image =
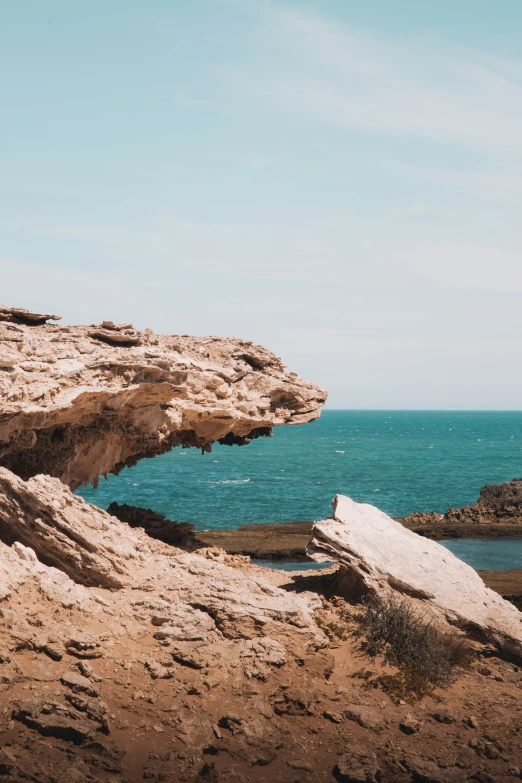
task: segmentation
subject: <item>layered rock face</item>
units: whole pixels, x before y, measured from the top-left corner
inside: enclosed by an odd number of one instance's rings
[[[288,623],[314,634],[315,628],[310,616],[314,603],[305,597],[293,596],[257,580],[247,580],[236,571],[207,557],[165,547],[149,537],[141,529],[134,530],[124,523],[77,497],[56,478],[39,475],[26,482],[5,469],[0,469],[0,529],[2,542],[15,545],[18,552],[31,551],[30,561],[42,563],[40,572],[59,570],[77,585],[123,591],[143,591],[154,595],[159,603],[155,610],[159,613],[152,625],[163,628],[158,638],[179,638],[196,633],[195,639],[205,640],[216,623],[243,622],[261,627],[273,621]]]
[[[0,775],[11,781],[33,780],[42,783],[155,779],[150,770],[161,747],[158,779],[172,781],[195,780],[206,762],[202,748],[212,748],[223,733],[241,733],[241,740],[232,743],[244,765],[268,764],[274,757],[275,729],[258,711],[274,716],[266,694],[252,706],[251,695],[262,693],[252,683],[268,681],[275,692],[285,679],[299,676],[303,666],[318,676],[331,665],[322,653],[326,641],[311,616],[322,603],[316,595],[291,594],[267,582],[242,558],[229,557],[213,549],[193,555],[160,543],[73,495],[58,479],[39,475],[26,482],[6,469],[0,469],[0,729]]]
[[[335,498],[333,518],[314,524],[308,554],[318,560],[336,560],[344,569],[339,578],[344,581],[345,589],[354,595],[392,590],[420,601],[426,613],[437,615],[449,623],[492,643],[499,650],[522,661],[522,615],[513,605],[485,586],[478,574],[441,545],[418,536],[373,506],[354,502],[349,498],[339,495]]]
[[[243,444],[258,436],[270,435],[274,425],[306,423],[318,417],[327,395],[324,390],[306,382],[293,373],[286,373],[280,360],[265,349],[240,340],[213,337],[163,336],[110,322],[89,326],[66,327],[45,322],[59,317],[0,306],[0,392],[2,403],[0,422],[0,464],[25,479],[40,473],[55,476],[73,489],[136,462],[143,457],[153,457],[180,445],[197,447],[209,452],[212,442]]]
[[[308,663],[310,672],[328,671],[324,638],[311,616],[322,603],[316,595],[292,594],[270,584],[245,560],[211,548],[195,554],[167,545],[185,537],[191,526],[176,526],[150,512],[147,518],[162,542],[72,495],[71,489],[179,445],[210,450],[212,442],[241,445],[279,425],[307,422],[319,416],[326,392],[285,371],[279,359],[264,349],[239,340],[161,336],[108,322],[88,327],[61,327],[46,322],[59,316],[2,306],[0,310],[0,755],[0,778],[65,782],[157,779],[147,764],[154,745],[162,747],[161,780],[172,767],[171,781],[191,780],[206,770],[202,750],[227,733],[248,736],[246,750],[237,750],[246,765],[268,764],[274,756],[274,728],[255,722],[241,693],[248,681],[282,680]],[[257,706],[270,717],[275,713],[265,697]],[[144,736],[149,729],[159,738],[157,744]],[[140,748],[135,745],[134,732],[144,735]],[[169,756],[175,743],[177,764]],[[198,695],[198,705],[186,699]],[[117,509],[124,518],[129,508]],[[39,748],[38,737],[48,739]],[[120,669],[124,680],[113,676]]]

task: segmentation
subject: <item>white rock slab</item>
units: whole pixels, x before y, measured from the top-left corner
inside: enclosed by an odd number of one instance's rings
[[[486,587],[475,570],[456,557],[439,543],[426,539],[407,529],[374,506],[357,503],[345,496],[337,495],[334,501],[334,513],[331,519],[315,523],[307,553],[317,561],[336,560],[352,574],[355,582],[361,583],[372,592],[392,589],[426,602],[426,607],[452,624],[470,632],[480,631],[483,636],[507,653],[522,657],[522,614],[511,604],[494,591]]]

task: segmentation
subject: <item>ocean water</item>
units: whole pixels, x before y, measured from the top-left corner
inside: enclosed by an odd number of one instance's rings
[[[323,519],[330,515],[332,497],[337,493],[347,494],[358,501],[372,503],[394,517],[417,511],[445,511],[450,507],[474,503],[483,484],[498,483],[522,476],[522,412],[411,412],[325,411],[320,419],[312,424],[275,429],[273,438],[261,438],[242,448],[215,445],[211,454],[201,454],[197,449],[178,449],[151,460],[142,460],[138,465],[100,483],[99,489],[83,488],[78,491],[85,499],[105,509],[113,500],[153,509],[173,519],[195,523],[197,529],[227,529],[250,523]],[[455,554],[477,569],[500,570],[522,567],[522,538],[506,540],[463,540],[443,542]],[[303,563],[283,567],[303,569]]]
[[[324,519],[330,515],[332,498],[338,493],[346,494],[357,501],[374,504],[392,516],[402,516],[414,511],[436,511],[442,513],[450,507],[474,503],[483,484],[502,482],[522,476],[522,412],[412,412],[332,411],[326,410],[318,421],[305,425],[275,428],[273,438],[261,438],[244,447],[214,446],[212,453],[203,455],[196,449],[178,449],[150,460],[144,459],[134,467],[101,481],[98,489],[82,488],[78,492],[88,501],[105,508],[114,500],[152,509],[174,520],[192,522],[199,529],[227,529],[250,523]]]

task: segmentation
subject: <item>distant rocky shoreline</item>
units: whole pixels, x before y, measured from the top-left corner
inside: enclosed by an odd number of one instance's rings
[[[228,555],[248,556],[255,560],[270,560],[282,562],[309,562],[306,550],[312,536],[313,521],[298,521],[279,523],[248,524],[231,530],[195,531],[193,525],[167,520],[165,516],[149,510],[113,503],[107,511],[133,527],[143,527],[150,537],[194,551],[202,547],[216,547],[226,551]],[[461,508],[452,508],[443,515],[433,512],[412,514],[398,520],[406,527],[424,537],[434,540],[461,538],[490,538],[522,536],[522,478],[499,485],[487,485],[481,489],[479,498],[474,505]],[[484,583],[515,604],[518,608],[522,608],[522,569],[502,571],[479,571]]]
[[[487,485],[481,489],[479,498],[474,505],[458,508],[452,508],[442,515],[436,512],[414,513],[398,519],[405,527],[427,538],[438,540],[453,538],[490,538],[522,536],[522,478],[498,485]],[[312,532],[313,521],[298,521],[284,523],[244,525],[236,530],[226,530],[198,532],[194,534],[205,546],[219,546],[231,554],[239,554],[261,559],[274,559],[298,561],[307,559],[305,551]]]

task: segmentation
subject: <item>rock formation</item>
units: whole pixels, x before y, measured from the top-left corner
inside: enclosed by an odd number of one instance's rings
[[[308,659],[311,673],[327,669],[323,637],[311,615],[322,604],[316,595],[292,594],[270,584],[255,571],[248,573],[244,559],[227,557],[215,550],[203,550],[198,556],[168,547],[76,497],[56,477],[36,476],[26,482],[5,469],[0,469],[0,513],[0,565],[0,776],[9,774],[8,780],[60,781],[107,780],[141,780],[146,773],[150,739],[140,748],[130,748],[120,734],[129,729],[129,737],[141,728],[166,735],[163,743],[181,757],[173,766],[172,781],[193,780],[205,763],[204,754],[197,770],[192,773],[181,749],[212,748],[222,732],[252,733],[242,754],[249,764],[268,763],[273,757],[273,727],[264,717],[258,726],[240,694],[249,683],[279,680],[295,676]],[[72,767],[61,770],[59,757],[66,750]],[[256,707],[272,715],[274,709],[263,699]],[[4,763],[2,735],[17,752],[7,749]],[[34,738],[40,735],[48,739],[42,752]],[[167,691],[158,684],[174,681]],[[21,742],[32,752],[21,754]],[[66,746],[79,747],[75,755]],[[260,692],[251,684],[252,695]]]
[[[499,485],[487,485],[481,489],[479,499],[474,505],[461,508],[451,508],[444,514],[433,512],[415,512],[397,520],[409,529],[424,537],[436,540],[452,538],[499,537],[520,536],[522,531],[522,478]],[[284,559],[298,561],[306,559],[306,548],[312,533],[313,521],[298,521],[274,524],[255,524],[245,525],[235,530],[206,531],[198,534],[198,538],[207,545],[221,547],[231,554],[241,554],[263,559]],[[505,585],[508,594],[513,594],[518,588],[514,582],[512,589]],[[489,578],[486,572],[483,578]]]
[[[36,476],[26,482],[2,469],[2,527],[33,545],[0,543],[0,778],[13,783],[138,783],[144,780],[183,783],[244,781],[248,783],[339,781],[409,783],[424,782],[511,781],[522,760],[520,690],[522,673],[501,661],[482,662],[449,691],[426,696],[419,707],[383,690],[393,679],[385,669],[362,659],[354,640],[357,625],[351,607],[339,599],[326,600],[309,591],[294,593],[292,581],[283,591],[265,577],[285,578],[213,549],[191,555],[159,542],[76,497],[55,478]],[[111,566],[117,581],[106,582]]]
[[[522,529],[522,478],[496,485],[487,485],[481,488],[479,498],[475,504],[460,508],[451,508],[443,514],[431,513],[413,513],[399,520],[407,527],[422,535],[433,538],[519,536]]]
[[[126,504],[119,504],[113,501],[106,510],[109,514],[128,524],[131,528],[142,527],[149,536],[174,546],[182,546],[186,548],[198,548],[193,533],[195,526],[189,523],[181,523],[167,519],[165,515],[155,512],[150,509],[145,509]],[[200,542],[199,548],[205,545]]]
[[[0,464],[25,479],[40,473],[55,476],[73,489],[91,481],[96,484],[100,475],[119,471],[145,457],[153,457],[177,446],[195,446],[209,452],[212,442],[241,445],[259,436],[270,435],[274,425],[306,423],[318,417],[327,393],[291,373],[285,373],[281,360],[263,348],[240,340],[211,337],[201,338],[155,335],[151,330],[137,331],[129,324],[117,325],[108,321],[92,326],[61,326],[45,322],[56,317],[2,306],[0,310],[0,393],[2,401],[0,424]]]
[[[264,349],[238,340],[159,336],[107,321],[90,327],[64,327],[46,323],[59,317],[1,306],[0,323],[0,779],[13,783],[137,783],[146,780],[168,783],[273,783],[314,783],[318,780],[369,783],[507,781],[520,774],[522,761],[521,672],[500,658],[474,665],[450,691],[428,694],[416,711],[413,693],[397,693],[397,677],[376,661],[360,658],[358,609],[334,594],[337,574],[289,576],[252,566],[247,559],[210,546],[189,552],[170,544],[183,530],[152,512],[114,508],[127,522],[84,502],[70,490],[103,474],[180,445],[210,449],[213,441],[241,445],[279,425],[306,422],[318,416],[326,393],[285,370],[278,359]],[[451,555],[427,558],[434,568],[424,571],[410,562],[429,544],[387,518],[369,529],[337,535],[338,519],[315,525],[315,548],[342,561],[344,569],[373,590],[398,589],[456,624],[470,623],[491,641],[505,653],[510,642],[518,653],[517,613],[472,580],[472,570],[456,570]],[[451,579],[462,593],[460,603],[451,604]],[[156,538],[139,528],[144,519]]]
[[[340,578],[348,592],[357,595],[393,590],[422,602],[425,611],[442,617],[449,623],[490,642],[506,655],[522,661],[522,615],[513,605],[485,586],[478,574],[441,545],[418,536],[373,506],[357,503],[346,497],[339,495],[334,499],[333,518],[315,524],[308,553],[317,560],[335,560],[343,566]]]

